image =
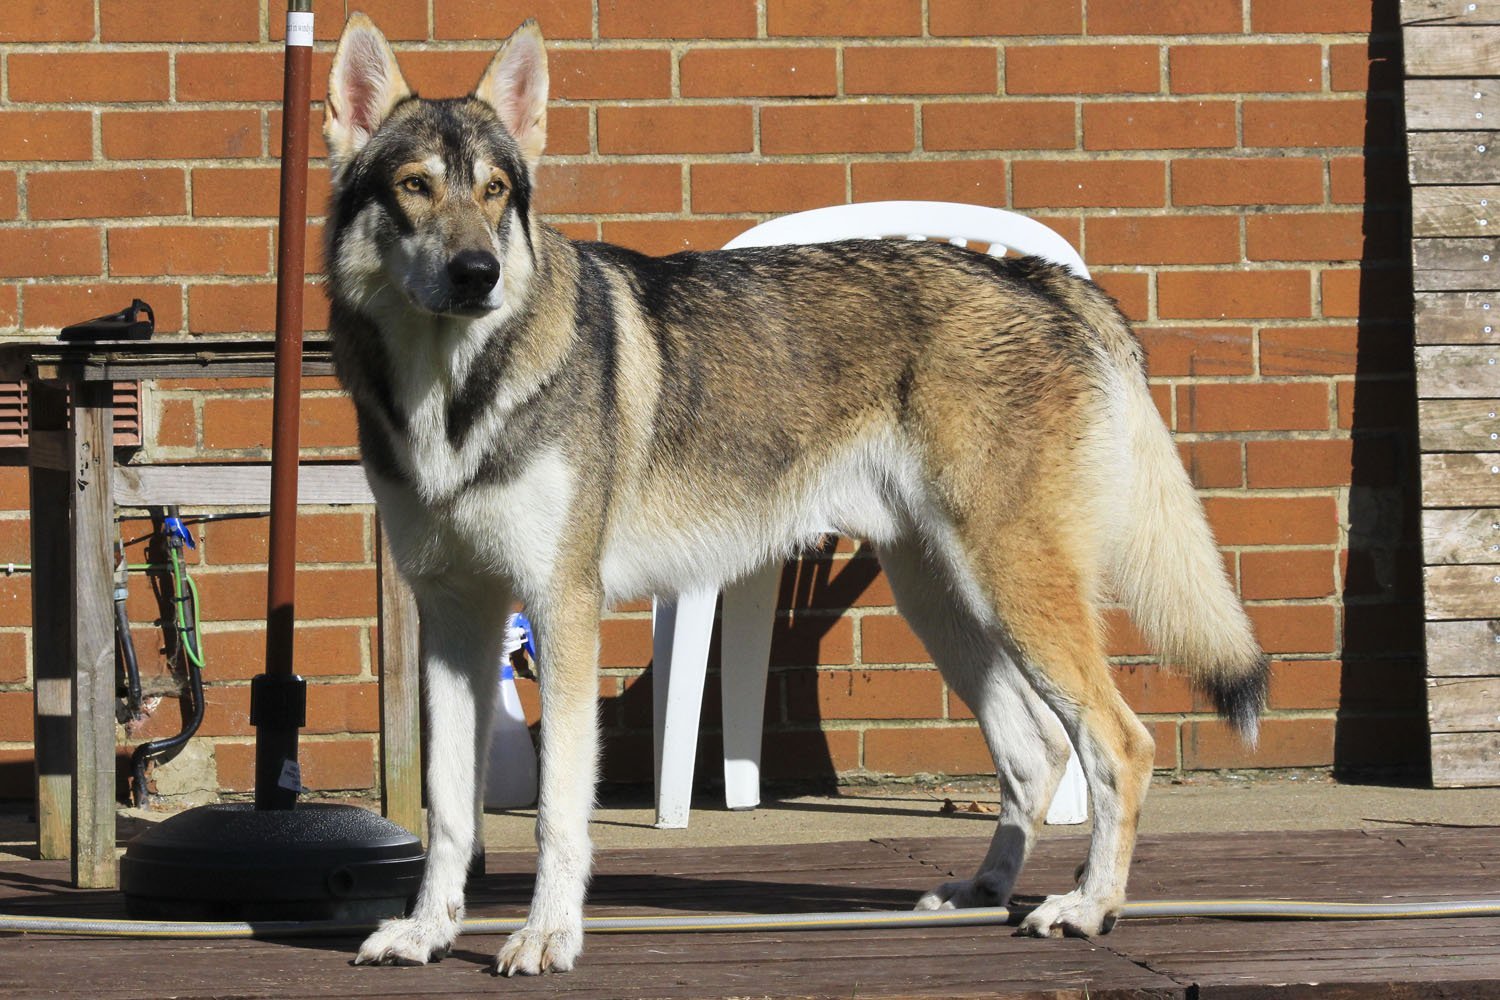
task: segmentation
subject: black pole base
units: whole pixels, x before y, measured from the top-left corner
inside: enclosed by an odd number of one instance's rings
[[[132,918],[217,921],[310,920],[372,921],[405,914],[420,885],[426,858],[419,840],[407,830],[364,808],[335,804],[302,804],[291,810],[258,811],[248,804],[221,804],[195,808],[169,818],[133,839],[120,863],[120,885]]]

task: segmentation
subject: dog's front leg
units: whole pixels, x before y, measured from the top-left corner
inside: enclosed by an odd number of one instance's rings
[[[424,653],[422,686],[426,705],[427,739],[428,856],[422,883],[410,917],[385,921],[362,943],[356,964],[420,965],[446,954],[458,934],[464,913],[464,884],[478,841],[475,802],[478,771],[491,720],[509,599],[508,589],[492,581],[450,581],[413,581],[421,618]]]
[[[509,938],[497,956],[496,971],[508,975],[570,970],[583,946],[582,907],[592,861],[588,825],[594,801],[597,765],[598,628],[602,597],[598,585],[571,581],[555,588],[555,598],[536,615],[542,709],[539,798],[537,827],[538,865],[533,898],[526,925]]]

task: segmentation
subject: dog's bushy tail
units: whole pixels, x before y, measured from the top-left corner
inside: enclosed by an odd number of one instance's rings
[[[1220,714],[1253,746],[1268,685],[1268,661],[1257,644],[1249,621],[1227,575],[1201,503],[1149,393],[1140,346],[1117,309],[1092,287],[1073,292],[1074,307],[1100,335],[1120,376],[1114,390],[1124,395],[1116,429],[1123,432],[1126,456],[1113,467],[1125,469],[1126,482],[1110,484],[1108,504],[1121,506],[1109,520],[1117,526],[1111,573],[1115,591],[1146,638],[1167,664],[1186,673],[1194,687],[1208,695]]]

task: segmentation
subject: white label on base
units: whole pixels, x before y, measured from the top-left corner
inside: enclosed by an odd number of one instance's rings
[[[294,792],[300,792],[302,788],[300,780],[300,764],[295,760],[287,759],[283,763],[282,771],[278,780],[278,786]]]
[[[314,14],[310,12],[288,11],[287,16],[287,46],[312,47],[314,38]]]

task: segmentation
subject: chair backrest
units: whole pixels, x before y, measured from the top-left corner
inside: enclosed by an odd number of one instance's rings
[[[985,243],[991,255],[1002,256],[1009,251],[1039,256],[1070,268],[1075,274],[1086,278],[1090,275],[1080,255],[1062,236],[1037,221],[1006,210],[968,204],[927,201],[881,201],[831,206],[787,215],[760,224],[730,240],[725,249],[748,247],[816,243],[855,238],[943,239],[955,244]]]

